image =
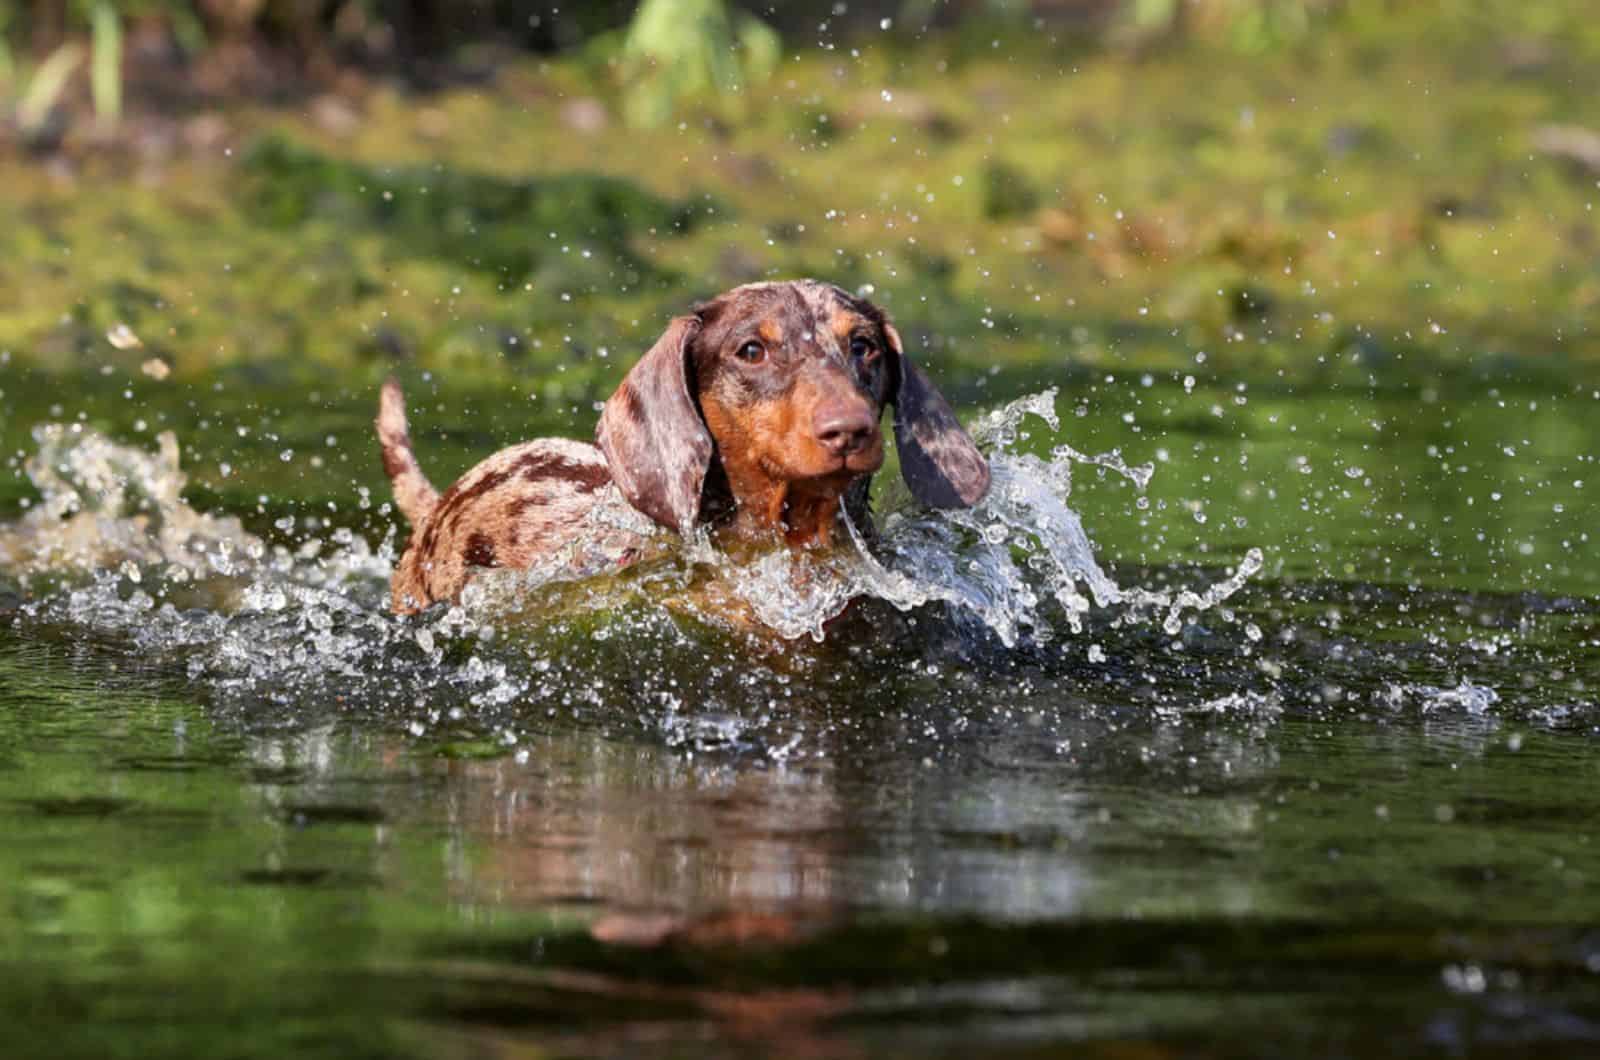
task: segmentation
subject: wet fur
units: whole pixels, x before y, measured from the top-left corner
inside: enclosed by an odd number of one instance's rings
[[[454,598],[476,568],[526,569],[574,541],[611,479],[603,456],[595,446],[567,439],[541,439],[521,444],[496,453],[466,473],[422,513],[392,581],[392,601],[395,611],[412,612],[435,601]]]
[[[626,532],[603,531],[603,543],[584,540],[596,531],[588,517],[602,502],[623,500],[660,526],[681,532],[710,522],[741,538],[782,540],[795,547],[826,544],[844,506],[858,523],[868,523],[867,485],[883,459],[881,412],[892,403],[902,469],[914,496],[925,504],[946,507],[971,505],[988,489],[988,468],[942,396],[902,349],[900,338],[881,309],[830,284],[804,282],[755,284],[735,289],[674,320],[608,400],[597,428],[597,446],[562,438],[530,441],[497,453],[471,469],[440,496],[426,480],[413,454],[400,388],[392,378],[382,388],[377,426],[384,467],[393,484],[396,505],[414,529],[392,580],[392,607],[403,614],[455,597],[477,569],[526,569],[576,545],[622,564],[638,551]],[[764,350],[756,362],[738,355],[752,341]],[[848,434],[827,431],[839,424],[854,425]]]

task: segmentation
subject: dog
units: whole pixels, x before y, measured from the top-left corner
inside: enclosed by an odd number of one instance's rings
[[[914,499],[933,508],[971,507],[988,492],[989,466],[933,382],[905,352],[901,337],[881,308],[832,284],[804,280],[750,284],[728,291],[675,318],[602,407],[594,445],[567,439],[540,439],[502,450],[468,471],[441,495],[430,485],[414,457],[400,385],[391,377],[382,388],[376,424],[384,468],[412,533],[391,582],[391,605],[396,613],[412,613],[457,596],[477,571],[495,568],[526,569],[558,558],[591,572],[632,563],[656,526],[681,534],[708,525],[721,539],[775,542],[802,549],[828,545],[844,510],[858,526],[871,526],[867,486],[884,459],[881,413],[891,405],[901,471]],[[635,520],[601,518],[620,509]]]

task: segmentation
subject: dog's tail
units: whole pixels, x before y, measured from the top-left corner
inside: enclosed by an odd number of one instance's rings
[[[417,464],[409,434],[402,390],[397,380],[391,376],[382,385],[376,426],[384,469],[391,481],[396,505],[413,526],[418,526],[431,512],[440,498]]]

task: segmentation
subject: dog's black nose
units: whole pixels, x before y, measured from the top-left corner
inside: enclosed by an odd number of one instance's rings
[[[839,402],[826,405],[817,410],[814,422],[815,436],[825,449],[837,456],[847,456],[864,448],[869,444],[877,424],[864,402]]]

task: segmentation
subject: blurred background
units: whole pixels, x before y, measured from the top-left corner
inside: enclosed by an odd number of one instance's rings
[[[587,408],[666,317],[692,299],[756,277],[814,275],[875,292],[935,362],[967,382],[1012,392],[1107,366],[1269,378],[1374,379],[1405,385],[1461,370],[1494,377],[1561,376],[1596,353],[1591,321],[1600,298],[1595,200],[1600,197],[1600,21],[1578,0],[856,0],[794,4],[637,0],[0,0],[0,351],[53,372],[137,366],[152,358],[188,375],[236,365],[286,377],[334,366],[368,382],[392,364],[538,382],[550,408]]]

